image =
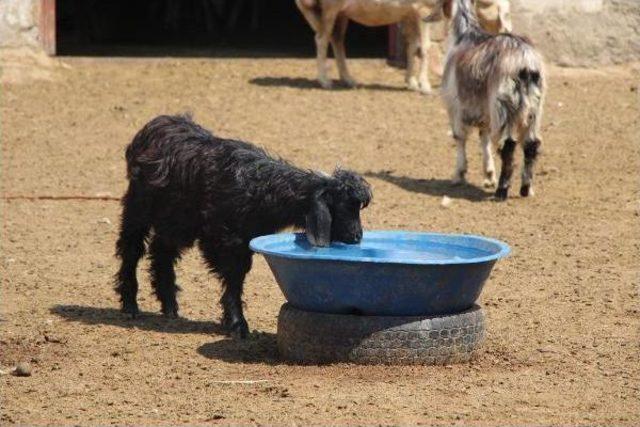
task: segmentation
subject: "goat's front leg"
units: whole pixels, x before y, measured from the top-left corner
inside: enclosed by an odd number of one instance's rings
[[[356,82],[350,74],[348,70],[346,61],[345,36],[349,21],[347,17],[343,15],[339,15],[336,19],[331,40],[331,42],[336,60],[340,78],[347,86],[352,87],[358,86]]]
[[[496,179],[495,166],[492,151],[492,143],[490,138],[488,129],[481,129],[479,133],[483,159],[483,167],[484,177],[483,186],[486,188],[494,188],[497,183]]]
[[[418,56],[420,61],[418,79],[418,88],[421,93],[430,94],[432,91],[428,76],[429,60],[429,50],[431,45],[430,32],[430,26],[419,18],[418,24],[419,40],[419,46],[417,50]]]
[[[507,198],[514,167],[513,166],[514,153],[516,145],[516,142],[509,136],[505,141],[501,150],[500,149],[500,154],[502,162],[502,167],[498,187],[495,194],[495,198],[500,201],[504,201]]]
[[[242,301],[243,286],[246,275],[251,268],[252,254],[248,247],[248,243],[239,238],[231,238],[224,236],[225,243],[221,244],[214,242],[221,237],[217,236],[205,242],[201,241],[200,247],[206,262],[210,270],[219,277],[223,286],[223,292],[220,302],[223,307],[222,326],[233,338],[245,339],[249,332],[248,325],[243,314]]]

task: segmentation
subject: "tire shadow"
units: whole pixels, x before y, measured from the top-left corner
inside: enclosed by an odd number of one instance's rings
[[[50,308],[50,312],[68,321],[77,322],[89,325],[108,325],[120,327],[126,329],[138,329],[142,330],[169,333],[182,333],[223,335],[223,331],[221,325],[212,321],[208,321],[190,320],[182,317],[176,318],[169,318],[157,313],[142,312],[134,319],[120,312],[120,310],[113,308],[82,306],[78,305],[56,305]]]
[[[303,78],[279,77],[265,76],[267,77],[259,77],[249,80],[249,83],[255,85],[265,87],[286,87],[305,90],[314,89],[322,89],[318,81],[314,79]],[[410,92],[407,88],[403,87],[378,84],[358,84],[357,88],[352,88],[337,80],[332,80],[333,84],[333,88],[330,90],[347,90],[362,89],[382,91]]]
[[[217,341],[204,344],[197,349],[198,353],[206,358],[219,360],[230,363],[241,363],[277,365],[287,364],[287,362],[281,359],[277,349],[276,334],[254,331],[245,340],[237,340],[226,338]]]
[[[368,171],[363,174],[367,177],[376,178],[395,185],[407,191],[441,197],[446,196],[456,199],[465,199],[474,202],[479,202],[492,200],[493,196],[493,192],[488,192],[483,189],[472,184],[466,183],[458,185],[454,185],[450,180],[434,179],[421,179],[404,176],[394,175],[392,171],[382,171],[376,172]]]

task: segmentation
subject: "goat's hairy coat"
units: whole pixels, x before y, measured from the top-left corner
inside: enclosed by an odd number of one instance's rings
[[[176,316],[178,312],[174,266],[182,251],[197,242],[209,269],[219,277],[224,287],[221,303],[224,309],[223,324],[234,336],[245,337],[249,330],[243,315],[241,298],[244,279],[251,266],[252,253],[247,245],[253,237],[273,233],[288,226],[305,227],[310,242],[323,247],[335,239],[353,244],[362,238],[359,211],[371,201],[371,191],[365,180],[353,172],[337,169],[332,176],[295,167],[285,161],[268,155],[264,150],[246,142],[217,138],[185,116],[158,116],[140,130],[126,150],[127,170],[129,187],[122,201],[123,208],[120,235],[116,245],[116,255],[123,261],[116,277],[116,290],[121,297],[123,311],[134,315],[138,314],[136,266],[146,250],[145,243],[148,239],[151,281],[165,315]]]
[[[514,138],[522,145],[525,155],[525,166],[523,172],[521,194],[525,196],[531,194],[532,170],[540,143],[539,132],[546,86],[543,58],[526,37],[510,34],[493,35],[482,30],[469,0],[445,0],[444,10],[452,14],[452,27],[450,44],[443,76],[442,94],[449,114],[453,135],[458,145],[458,159],[454,176],[456,182],[463,181],[467,166],[464,148],[470,127],[479,127],[483,146],[484,171],[489,185],[495,185],[495,171],[489,145],[492,140],[497,145],[504,140],[506,145],[515,145]],[[513,156],[502,155],[503,167],[496,195],[500,199],[506,198],[512,171],[511,161]]]

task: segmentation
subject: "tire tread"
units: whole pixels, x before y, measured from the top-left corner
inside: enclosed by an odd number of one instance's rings
[[[278,319],[278,348],[283,357],[294,362],[308,364],[321,364],[343,362],[366,364],[445,364],[466,362],[476,356],[485,340],[484,311],[478,305],[458,314],[427,317],[402,317],[364,316],[318,313],[299,310],[288,304],[283,304]]]

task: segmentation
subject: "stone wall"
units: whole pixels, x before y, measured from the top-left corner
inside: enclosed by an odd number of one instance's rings
[[[640,61],[640,0],[511,0],[513,25],[515,32],[529,35],[540,48],[549,62],[569,66],[589,66],[606,65]]]
[[[0,0],[0,47],[7,47],[32,46],[38,46],[38,18],[39,13],[38,0]]]

